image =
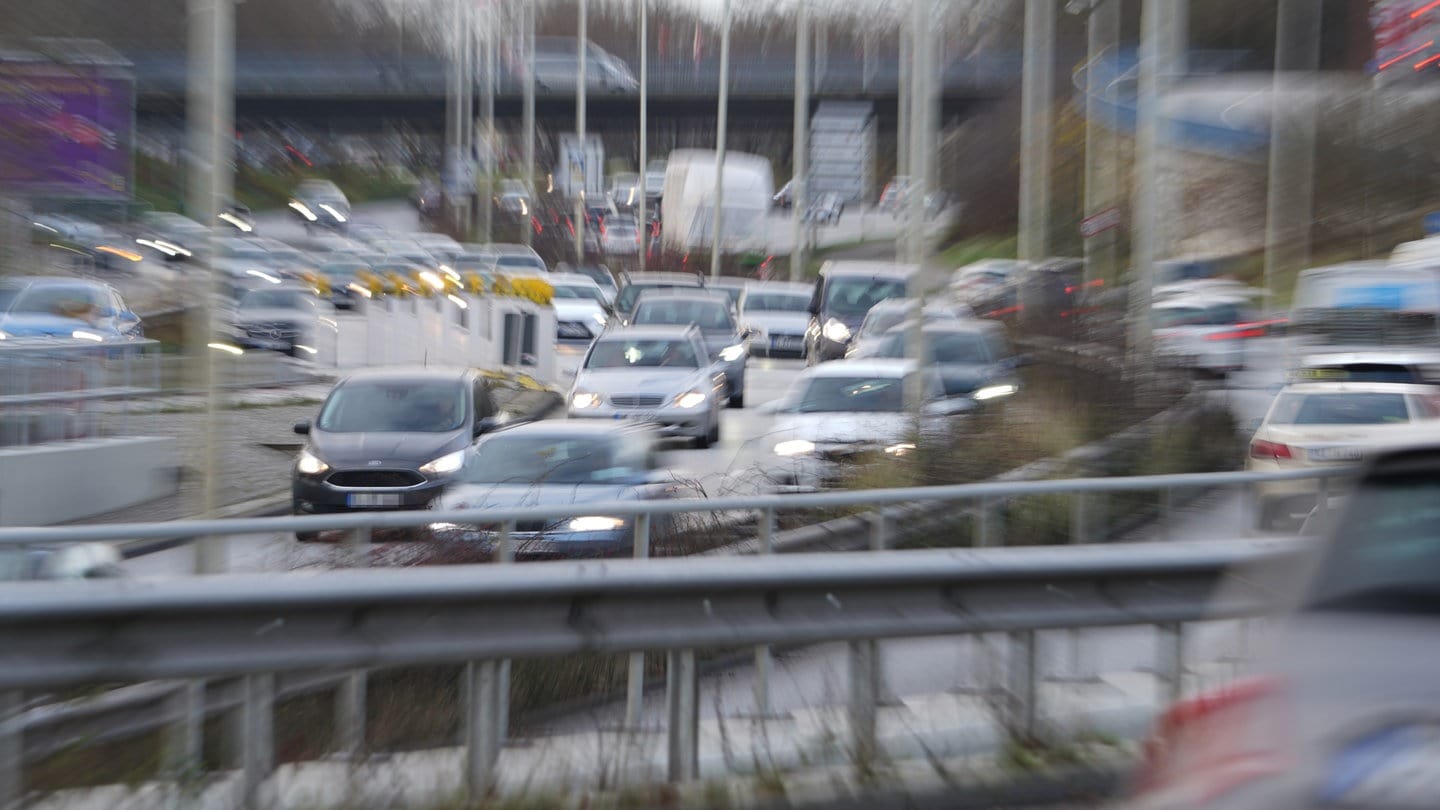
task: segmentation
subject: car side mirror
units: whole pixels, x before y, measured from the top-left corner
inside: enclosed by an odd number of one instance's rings
[[[302,420],[294,424],[293,429],[294,433],[300,435],[309,435],[311,431],[311,422],[308,420]]]
[[[476,421],[473,430],[473,436],[478,438],[480,436],[498,429],[503,422],[500,418],[493,416],[487,416]]]

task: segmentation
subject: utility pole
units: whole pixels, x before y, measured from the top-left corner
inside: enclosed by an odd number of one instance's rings
[[[640,30],[639,42],[640,46],[639,109],[639,164],[638,168],[640,188],[638,203],[638,220],[641,239],[638,260],[639,271],[644,273],[650,242],[650,229],[647,214],[648,171],[648,0],[639,0]]]
[[[906,327],[906,356],[923,365],[925,353],[923,327],[923,267],[925,260],[924,215],[926,188],[928,182],[926,130],[930,75],[934,67],[929,58],[928,46],[933,40],[926,28],[930,3],[926,0],[911,0],[912,32],[912,48],[908,56],[911,62],[910,180],[905,203],[907,208],[906,256],[909,262],[921,268],[911,282],[914,288],[907,291],[916,304]],[[918,421],[923,404],[923,377],[916,373],[907,381],[905,395],[908,406]]]
[[[1020,178],[1018,253],[1020,259],[1033,262],[1042,260],[1048,255],[1050,234],[1050,173],[1053,137],[1052,126],[1053,83],[1056,0],[1026,0],[1024,25]]]
[[[476,202],[481,211],[483,242],[493,242],[494,180],[496,165],[495,95],[498,81],[498,72],[496,48],[496,36],[498,25],[498,12],[493,2],[486,2],[483,31],[479,33],[483,38],[483,50],[485,66],[481,106],[483,141],[483,190]]]
[[[234,28],[234,0],[189,0],[187,117],[189,130],[188,207],[192,217],[207,227],[213,235],[215,222],[232,196]],[[204,281],[200,286],[196,311],[188,332],[195,369],[195,383],[207,393],[202,443],[201,515],[212,518],[218,505],[219,394],[214,351],[210,346],[215,332],[215,299],[220,292],[214,267],[217,246],[213,237],[203,254]],[[228,549],[224,537],[203,537],[195,545],[193,565],[196,574],[221,573],[228,569]]]
[[[522,225],[523,243],[528,246],[533,243],[533,229],[530,217],[535,216],[534,211],[539,195],[535,184],[536,118],[535,95],[535,31],[534,4],[522,1],[521,8],[523,28],[524,97],[522,113],[524,178],[527,201],[526,222]]]
[[[1086,120],[1085,185],[1085,217],[1094,218],[1119,206],[1118,140],[1114,122],[1102,115],[1102,102],[1113,102],[1111,73],[1101,69],[1101,65],[1112,65],[1120,34],[1120,0],[1098,0],[1090,8],[1087,20]],[[1101,279],[1110,282],[1115,280],[1118,222],[1114,225],[1084,239],[1085,280]]]
[[[588,15],[587,0],[579,0],[578,23],[578,70],[576,102],[576,116],[578,143],[581,159],[581,175],[580,188],[575,201],[575,244],[577,264],[583,264],[585,259],[584,238],[586,229],[585,200],[590,169],[586,127],[586,104],[588,85],[587,73],[588,63]]]
[[[791,191],[793,244],[789,272],[789,281],[800,282],[806,264],[807,242],[805,232],[809,193],[808,184],[809,72],[809,10],[806,0],[798,0],[796,22],[793,133],[793,171]]]
[[[1273,311],[1276,283],[1281,273],[1302,269],[1309,261],[1312,214],[1316,131],[1314,105],[1310,94],[1302,92],[1305,82],[1318,69],[1322,7],[1311,0],[1280,0],[1278,10],[1275,67],[1271,97],[1272,121],[1269,160],[1264,278],[1264,303],[1267,314]]]
[[[1134,229],[1132,245],[1132,270],[1129,288],[1129,340],[1128,363],[1131,375],[1143,385],[1148,385],[1153,367],[1151,309],[1153,293],[1153,266],[1157,256],[1161,226],[1158,160],[1158,140],[1161,118],[1159,106],[1164,78],[1170,74],[1167,32],[1173,30],[1170,19],[1179,4],[1172,0],[1144,0],[1141,18],[1141,39],[1139,57],[1138,105],[1134,179]]]
[[[902,20],[898,26],[897,37],[897,66],[898,80],[897,89],[896,162],[895,177],[909,177],[910,171],[910,100],[912,78],[911,73],[913,38],[910,24]],[[904,247],[897,240],[897,259],[903,258]]]
[[[730,0],[722,0],[722,21],[720,55],[719,92],[715,173],[715,185],[713,195],[713,226],[711,243],[711,277],[720,277],[723,227],[723,202],[725,161],[727,145],[728,114],[731,11]]]

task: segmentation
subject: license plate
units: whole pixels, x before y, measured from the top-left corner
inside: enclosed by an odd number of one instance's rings
[[[1433,807],[1440,792],[1440,728],[1428,725],[1409,725],[1385,730],[1371,735],[1347,747],[1332,759],[1320,797],[1324,803],[1341,807],[1363,807],[1412,808]]]
[[[795,350],[799,348],[801,343],[801,338],[797,336],[776,336],[771,338],[771,345],[772,349],[783,350]]]
[[[397,493],[352,493],[347,496],[347,504],[352,507],[382,507],[399,506],[401,502],[401,495]]]
[[[1364,454],[1362,449],[1357,447],[1320,447],[1307,450],[1307,454],[1310,459],[1318,461],[1358,461],[1362,459]]]

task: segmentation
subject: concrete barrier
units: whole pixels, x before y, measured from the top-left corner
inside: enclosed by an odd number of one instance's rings
[[[118,437],[0,449],[0,526],[40,526],[79,520],[173,494],[178,490],[178,440],[172,437]]]

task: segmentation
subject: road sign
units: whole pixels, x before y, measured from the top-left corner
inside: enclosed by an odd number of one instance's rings
[[[1080,235],[1084,238],[1091,238],[1106,231],[1119,227],[1121,223],[1121,210],[1117,207],[1110,207],[1082,220],[1080,227]]]

